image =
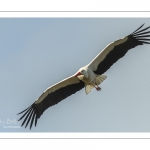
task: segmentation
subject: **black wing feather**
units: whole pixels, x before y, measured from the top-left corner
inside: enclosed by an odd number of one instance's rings
[[[123,43],[114,47],[114,49],[108,53],[104,60],[99,64],[96,71],[93,71],[97,74],[102,74],[108,70],[113,64],[125,55],[128,51],[129,50],[139,45],[148,44],[150,44],[149,42],[146,42],[150,40],[146,37],[150,37],[150,35],[143,35],[149,33],[150,33],[150,31],[146,32],[142,32],[150,28],[150,26],[141,30],[140,30],[144,24],[141,26],[131,34],[126,37],[128,37],[127,41],[126,41]]]
[[[34,109],[31,110],[33,111],[31,111],[29,116],[28,119],[28,120],[25,127],[26,128],[30,120],[32,115],[33,115]]]
[[[150,31],[146,32],[145,32],[134,34],[133,33],[133,37],[135,34],[136,36],[145,34],[150,33]]]
[[[46,96],[44,100],[37,104],[34,103],[29,107],[20,113],[19,114],[23,113],[24,112],[23,116],[17,121],[19,121],[25,117],[24,122],[23,120],[22,127],[25,123],[26,121],[26,126],[24,127],[27,127],[30,121],[30,130],[32,127],[33,122],[35,119],[35,127],[37,123],[37,121],[46,109],[58,103],[64,99],[80,90],[84,87],[84,82],[80,81],[79,83],[70,85],[67,86],[59,89],[54,92],[51,93]]]
[[[27,119],[32,110],[33,109],[30,109],[25,118],[21,126],[23,126]],[[21,120],[20,118],[19,120]],[[22,116],[22,118],[23,118],[23,117]]]
[[[138,33],[139,29],[141,29],[144,25],[143,23],[139,28],[134,31],[133,34],[136,33]]]
[[[138,30],[137,32],[131,33],[134,35],[138,34],[150,28],[150,26],[141,30]]]
[[[31,119],[30,128],[31,130],[33,122],[34,121],[35,117],[36,114],[34,113],[36,111],[33,109],[34,112],[33,112],[32,121]]]

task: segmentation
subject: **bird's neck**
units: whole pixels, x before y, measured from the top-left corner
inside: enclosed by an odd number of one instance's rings
[[[91,83],[95,78],[96,76],[94,72],[93,72],[89,67],[87,71],[88,73],[88,79]]]

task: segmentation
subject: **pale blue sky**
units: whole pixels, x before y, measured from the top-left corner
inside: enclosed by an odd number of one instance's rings
[[[145,27],[150,26],[150,18],[145,18],[127,19],[113,18],[71,19],[60,18],[54,19],[49,18],[37,19],[15,19],[0,19],[0,85],[1,94],[0,95],[0,121],[14,120],[14,119],[18,120],[20,116],[15,115],[31,105],[42,93],[46,88],[73,74],[81,67],[87,64],[108,44],[131,33],[145,22]],[[80,91],[64,100],[58,104],[46,110],[38,121],[37,128],[33,126],[32,130],[23,127],[18,129],[10,128],[9,124],[0,125],[0,131],[3,132],[150,132],[150,80],[149,76],[150,72],[150,45],[145,45],[134,48],[115,64],[105,73],[109,77],[101,85],[102,91],[98,92],[94,89],[87,97],[84,90]],[[21,125],[22,121],[17,125]]]

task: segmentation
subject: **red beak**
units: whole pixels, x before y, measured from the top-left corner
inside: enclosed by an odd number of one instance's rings
[[[82,74],[79,72],[73,77],[76,77]]]

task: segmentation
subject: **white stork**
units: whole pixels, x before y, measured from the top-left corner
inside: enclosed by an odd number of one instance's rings
[[[80,68],[78,72],[73,75],[53,85],[46,89],[40,97],[29,107],[23,111],[18,114],[20,114],[24,112],[23,116],[17,121],[19,121],[24,118],[24,121],[22,122],[22,126],[26,123],[25,127],[28,127],[27,126],[30,121],[30,130],[32,127],[33,122],[35,122],[35,127],[37,123],[37,121],[46,109],[58,103],[64,99],[80,90],[85,87],[85,93],[88,94],[91,90],[91,89],[95,87],[97,91],[101,90],[101,89],[98,85],[105,80],[107,76],[102,74],[104,73],[118,60],[124,56],[127,52],[129,50],[139,45],[148,44],[150,44],[148,41],[150,40],[146,37],[150,37],[148,34],[150,31],[145,31],[150,28],[150,26],[146,28],[142,29],[140,28],[142,28],[144,24],[141,26],[131,34],[128,35],[123,38],[111,43],[104,48],[89,64],[84,67]]]

